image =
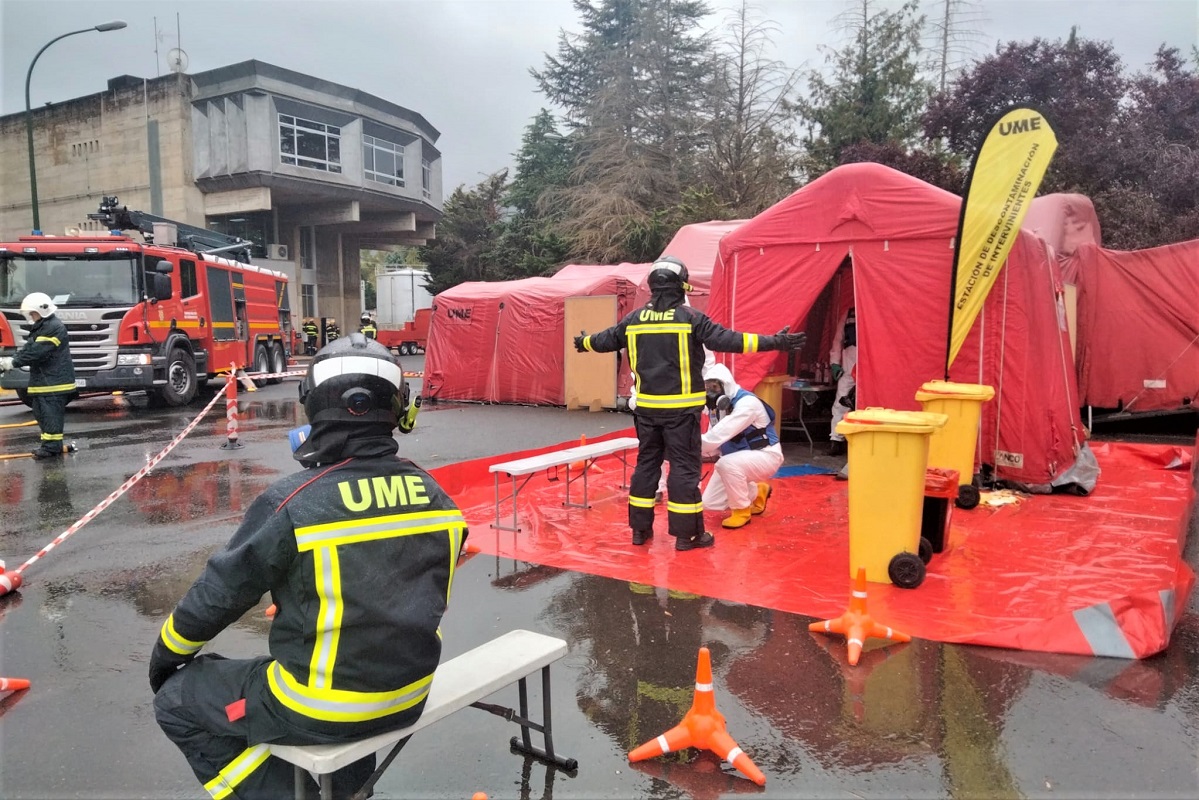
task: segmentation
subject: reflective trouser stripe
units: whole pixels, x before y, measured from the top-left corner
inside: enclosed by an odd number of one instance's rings
[[[42,433],[40,437],[42,441],[60,441],[64,438],[62,433],[56,434]]]
[[[205,784],[205,789],[214,800],[221,800],[232,795],[237,786],[258,768],[270,756],[268,744],[259,744],[245,750],[231,761],[215,778]]]
[[[703,512],[703,502],[691,504],[677,503],[668,501],[667,506],[668,512],[683,514],[697,514]]]
[[[642,508],[648,508],[652,509],[655,505],[655,501],[653,497],[647,498],[641,497],[637,497],[630,495],[628,499],[628,504],[635,507]]]
[[[47,394],[73,392],[76,387],[72,382],[71,384],[62,384],[46,386],[31,386],[26,389],[28,394]]]

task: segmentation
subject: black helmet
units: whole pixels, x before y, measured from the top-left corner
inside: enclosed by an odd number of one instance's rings
[[[649,273],[648,282],[651,289],[660,288],[665,288],[676,285],[681,285],[685,289],[689,289],[687,268],[681,259],[671,256],[662,256],[654,262]]]
[[[395,427],[399,418],[408,412],[410,391],[400,365],[386,347],[360,333],[353,333],[329,343],[315,354],[306,376],[299,386],[299,397],[310,423],[326,420],[375,423],[386,422]]]

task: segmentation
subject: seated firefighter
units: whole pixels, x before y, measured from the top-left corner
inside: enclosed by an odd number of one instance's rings
[[[730,510],[730,515],[721,522],[724,528],[739,528],[749,523],[752,516],[763,514],[772,490],[768,481],[782,465],[784,457],[774,425],[775,412],[765,401],[737,384],[728,369],[723,364],[715,364],[704,372],[706,396],[710,415],[710,427],[701,437],[704,456],[719,453],[712,476],[703,494],[702,501],[705,508],[716,510]]]
[[[441,654],[439,624],[447,606],[456,563],[467,534],[463,516],[437,482],[410,461],[398,457],[394,428],[410,429],[414,416],[400,367],[384,346],[354,333],[318,351],[299,390],[312,430],[293,455],[306,468],[275,483],[254,501],[228,545],[210,558],[204,571],[167,618],[151,654],[149,674],[157,720],[212,797],[288,798],[298,789],[291,764],[268,755],[268,743],[304,745],[352,741],[414,723],[422,713]],[[236,660],[199,652],[207,642],[254,607],[267,592],[278,608],[270,629],[269,656]],[[374,770],[374,754],[333,773],[334,796],[347,798],[362,786]],[[316,783],[308,780],[307,796],[315,796]]]

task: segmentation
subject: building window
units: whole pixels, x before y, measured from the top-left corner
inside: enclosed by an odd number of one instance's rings
[[[251,255],[256,258],[264,258],[268,256],[267,245],[271,240],[270,233],[273,229],[273,222],[270,212],[248,212],[239,214],[209,218],[207,224],[209,229],[225,235],[237,237],[252,242]]]
[[[316,268],[315,255],[315,244],[314,240],[315,228],[310,226],[303,226],[299,228],[300,250],[300,264],[302,269],[309,270]]]
[[[422,159],[422,193],[424,198],[430,199],[432,195],[432,170],[430,161],[426,159]]]
[[[363,163],[365,177],[370,180],[400,187],[405,187],[404,170],[404,146],[370,136],[363,135]]]
[[[301,284],[301,296],[302,316],[306,318],[312,318],[316,317],[316,286],[311,284]]]
[[[315,122],[292,116],[279,114],[280,156],[282,163],[336,173],[341,173],[340,154],[340,127]]]

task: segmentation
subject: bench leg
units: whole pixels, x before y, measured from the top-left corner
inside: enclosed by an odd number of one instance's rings
[[[552,702],[550,690],[550,666],[542,667],[542,688],[543,722],[539,724],[529,719],[528,692],[526,678],[521,678],[518,683],[519,699],[518,713],[509,708],[480,702],[471,705],[501,716],[520,725],[521,729],[521,737],[511,737],[510,744],[512,749],[534,757],[570,772],[577,770],[578,764],[577,759],[561,756],[555,753],[552,734]],[[544,749],[532,743],[530,731],[543,733]]]

